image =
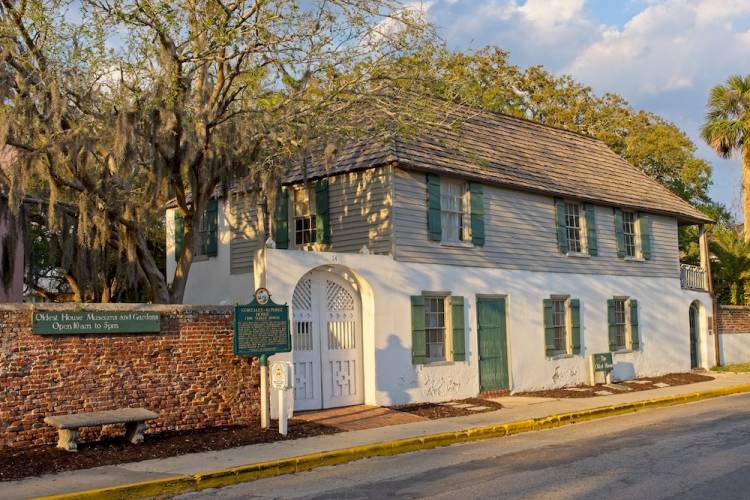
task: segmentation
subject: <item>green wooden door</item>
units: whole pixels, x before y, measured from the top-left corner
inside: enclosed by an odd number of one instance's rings
[[[696,305],[691,305],[689,310],[690,328],[690,346],[691,368],[696,368],[699,366],[698,357],[698,311]]]
[[[502,389],[509,389],[508,363],[507,354],[506,307],[505,298],[477,298],[477,304],[479,359],[480,391],[488,391]]]

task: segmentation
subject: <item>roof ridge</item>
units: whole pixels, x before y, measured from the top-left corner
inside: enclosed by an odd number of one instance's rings
[[[514,120],[526,124],[534,126],[540,126],[574,136],[599,143],[608,148],[610,147],[602,140],[589,134],[534,120],[524,116],[513,115],[509,113],[482,108],[471,104],[463,103],[452,103],[456,106],[474,110],[487,115]],[[451,104],[449,100],[437,97],[431,97],[431,99],[439,100]]]

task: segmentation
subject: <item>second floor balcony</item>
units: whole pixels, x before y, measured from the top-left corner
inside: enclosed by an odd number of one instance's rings
[[[707,273],[702,267],[685,264],[680,264],[680,280],[682,289],[701,290],[708,290],[707,277]]]

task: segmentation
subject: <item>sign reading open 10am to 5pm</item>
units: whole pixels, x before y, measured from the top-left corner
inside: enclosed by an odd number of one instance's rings
[[[160,314],[153,312],[128,311],[34,311],[32,330],[34,334],[45,335],[74,335],[107,333],[111,334],[124,333],[155,333],[160,331]]]

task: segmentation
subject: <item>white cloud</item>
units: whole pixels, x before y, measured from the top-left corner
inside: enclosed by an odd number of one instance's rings
[[[436,0],[429,12],[430,19],[438,26],[450,45],[459,47],[493,45],[510,50],[516,60],[525,60],[533,55],[539,56],[532,63],[544,64],[552,69],[559,69],[560,62],[566,63],[590,43],[598,39],[602,28],[585,11],[585,0],[460,0]]]
[[[743,15],[750,14],[750,2],[725,0],[664,0],[648,6],[619,29],[610,30],[597,41],[584,49],[565,69],[579,79],[602,89],[618,91],[629,96],[652,95],[687,88],[695,88],[716,83],[725,77],[727,72],[743,70],[750,55],[750,47],[745,43],[733,43],[733,39],[750,42],[750,35],[733,31],[733,22],[741,21]]]
[[[563,26],[578,19],[582,14],[584,6],[584,0],[527,0],[526,3],[517,8],[524,18],[536,26],[541,29],[549,29]]]
[[[390,13],[390,15],[381,20],[364,39],[362,43],[368,45],[375,47],[382,43],[384,39],[390,38],[399,34],[409,25],[416,24],[421,24],[427,22],[427,13],[434,3],[432,0],[426,1],[416,1],[403,4],[402,6]]]

